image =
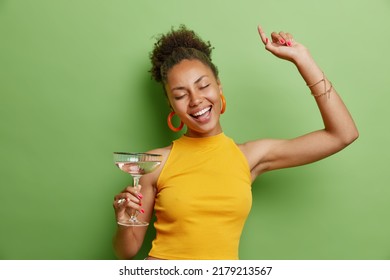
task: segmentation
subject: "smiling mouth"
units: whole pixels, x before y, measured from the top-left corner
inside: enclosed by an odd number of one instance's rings
[[[203,115],[210,111],[211,110],[211,106],[207,107],[193,114],[190,115],[195,118],[199,118]]]

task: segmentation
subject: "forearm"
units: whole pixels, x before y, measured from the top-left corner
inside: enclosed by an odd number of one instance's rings
[[[324,125],[324,129],[320,129],[304,135],[288,140],[281,140],[269,139],[266,141],[254,141],[246,144],[244,149],[249,158],[255,158],[252,161],[252,174],[256,176],[266,171],[306,164],[320,160],[341,150],[355,140],[358,136],[358,132],[353,120],[348,110],[334,88],[321,70],[311,56],[307,48],[294,40],[293,36],[289,33],[281,32],[272,32],[271,35],[272,40],[269,40],[260,25],[258,29],[260,37],[266,49],[277,57],[294,63],[312,94],[318,106]]]
[[[307,50],[306,51],[307,52],[294,62],[303,79],[305,80],[306,84],[310,86],[309,88],[317,104],[321,114],[325,128],[325,131],[329,133],[340,141],[341,145],[347,145],[355,140],[358,136],[358,131],[352,118],[347,108],[331,83],[326,77],[322,71],[315,62]]]
[[[135,231],[138,230],[133,227],[129,227],[123,226],[118,225],[116,233],[113,239],[113,245],[116,256],[120,259],[130,259],[134,257],[138,252],[142,244],[142,240],[139,240]]]

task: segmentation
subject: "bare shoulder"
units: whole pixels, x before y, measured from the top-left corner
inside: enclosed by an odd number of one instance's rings
[[[160,165],[156,170],[151,173],[144,175],[141,179],[143,184],[145,184],[145,183],[149,185],[156,186],[158,179],[163,168],[172,148],[172,144],[168,146],[151,150],[147,151],[147,153],[155,154],[159,154],[162,155],[162,160]]]
[[[256,158],[257,160],[255,161],[258,161],[259,157],[263,155],[264,156],[270,148],[271,147],[276,144],[279,140],[273,139],[256,139],[258,140],[249,141],[241,144],[237,144],[240,149],[246,157],[247,157],[248,161],[252,158]]]
[[[246,158],[251,169],[252,177],[256,177],[260,174],[268,170],[268,164],[272,158],[272,151],[275,147],[277,145],[284,141],[280,139],[270,139],[266,138],[264,139],[259,139],[251,141],[246,142],[241,144],[236,144],[242,152]]]
[[[164,158],[169,155],[170,152],[172,148],[172,145],[171,145],[164,147],[155,149],[148,151],[148,153],[157,154],[161,154],[163,157]]]

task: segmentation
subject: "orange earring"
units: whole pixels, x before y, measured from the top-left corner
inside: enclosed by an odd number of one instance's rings
[[[223,114],[225,112],[226,108],[226,100],[223,94],[220,94],[221,100],[221,114]]]
[[[181,130],[183,128],[184,124],[181,120],[180,123],[179,127],[174,127],[172,123],[172,118],[175,114],[175,113],[173,110],[168,116],[167,120],[168,126],[172,131],[177,132]]]

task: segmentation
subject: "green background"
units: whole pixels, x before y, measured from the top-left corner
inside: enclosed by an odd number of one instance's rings
[[[297,136],[322,127],[321,119],[307,87],[292,64],[278,59],[266,52],[259,40],[256,27],[260,22],[267,32],[285,30],[291,32],[297,40],[305,44],[344,99],[356,121],[361,137],[352,145],[338,154],[319,162],[302,167],[276,171],[260,176],[253,185],[253,207],[243,232],[240,250],[240,259],[390,259],[390,196],[389,179],[390,139],[388,110],[390,99],[389,82],[390,4],[388,0],[357,1],[349,0],[221,1],[201,0],[195,1],[67,0],[3,1],[0,5],[0,153],[1,160],[0,193],[0,259],[115,259],[112,248],[115,223],[112,206],[113,196],[131,182],[130,177],[116,168],[112,161],[112,151],[143,151],[167,145],[179,135],[170,132],[166,125],[166,117],[169,112],[161,87],[151,80],[148,71],[150,67],[148,56],[153,46],[155,36],[183,23],[214,45],[214,61],[218,65],[227,103],[227,112],[221,117],[225,133],[239,142],[265,137],[286,138]],[[136,258],[144,258],[154,233],[150,230],[145,245]]]

